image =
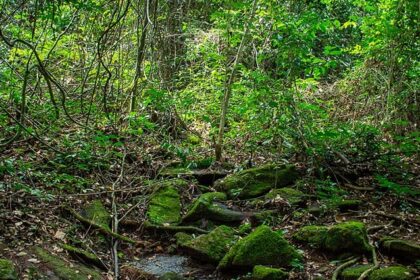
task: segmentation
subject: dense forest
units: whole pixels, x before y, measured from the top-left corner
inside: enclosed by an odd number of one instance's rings
[[[420,77],[419,2],[413,0],[40,0],[0,0],[0,280],[33,279],[60,279],[69,280],[98,279],[144,280],[163,279],[266,279],[399,280],[420,279],[420,215],[419,107]]]

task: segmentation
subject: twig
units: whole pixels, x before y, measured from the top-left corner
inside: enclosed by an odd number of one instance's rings
[[[359,259],[359,257],[355,257],[337,267],[333,274],[332,278],[330,279],[335,280],[337,280],[339,275],[342,270],[352,265],[358,261]]]

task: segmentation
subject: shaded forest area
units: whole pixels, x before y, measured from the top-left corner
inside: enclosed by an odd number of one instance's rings
[[[398,280],[419,279],[420,266],[419,85],[419,1],[410,0],[0,0],[0,280],[31,279],[121,279],[125,280],[182,279],[267,279]]]

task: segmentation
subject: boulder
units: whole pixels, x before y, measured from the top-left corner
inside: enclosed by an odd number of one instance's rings
[[[415,278],[411,271],[407,268],[403,266],[392,266],[388,267],[375,270],[369,275],[368,280],[414,280]]]
[[[285,187],[284,188],[271,190],[268,194],[265,195],[264,200],[270,200],[281,199],[285,201],[290,205],[299,205],[303,203],[305,201],[306,195],[302,192],[296,189]]]
[[[336,201],[330,203],[328,207],[337,209],[342,212],[346,212],[350,210],[358,210],[359,208],[363,203],[363,201],[354,199],[344,199]]]
[[[18,280],[18,275],[14,265],[12,261],[5,259],[0,259],[0,280]]]
[[[343,270],[340,275],[340,280],[358,280],[358,279],[363,272],[371,268],[373,266],[371,265],[355,265],[357,266],[350,267]]]
[[[163,225],[174,225],[179,223],[181,219],[181,203],[180,196],[178,190],[179,188],[183,188],[188,186],[188,182],[184,180],[180,179],[174,179],[170,180],[166,180],[159,182],[155,182],[150,185],[154,189],[154,193],[152,194],[147,213],[147,217],[152,224]]]
[[[389,237],[381,239],[380,244],[381,249],[387,254],[406,261],[414,263],[420,259],[420,246],[414,242],[396,239]]]
[[[355,221],[351,221],[345,222],[330,227],[322,226],[307,226],[303,227],[294,235],[294,239],[300,242],[309,244],[310,246],[328,251],[335,254],[348,252],[358,254],[362,254],[370,252],[371,246],[369,245],[365,226],[363,223]]]
[[[224,170],[200,169],[192,169],[184,167],[168,167],[163,169],[159,172],[159,176],[166,178],[179,178],[190,179],[192,178],[197,180],[201,185],[209,186],[219,179],[226,177],[228,173]]]
[[[271,265],[283,267],[290,266],[292,262],[301,257],[297,250],[285,240],[281,233],[276,231],[272,231],[268,226],[262,225],[257,228],[251,233],[236,243],[222,259],[219,264],[219,269],[250,269],[256,265]]]
[[[222,225],[213,230],[207,234],[201,235],[195,238],[188,239],[185,235],[177,234],[177,243],[188,253],[192,256],[200,260],[201,260],[217,264],[223,257],[227,253],[229,249],[236,239],[234,230],[232,228]]]
[[[65,280],[82,280],[89,279],[98,280],[103,279],[100,273],[90,268],[77,264],[73,264],[66,261],[55,255],[53,255],[49,252],[39,247],[35,247],[34,252],[37,256],[42,262],[44,266],[48,268],[54,275],[60,279]]]
[[[295,182],[297,178],[297,173],[295,167],[292,165],[277,166],[273,164],[269,164],[258,167],[247,169],[228,176],[215,182],[215,186],[216,190],[227,193],[229,197],[238,197],[242,199],[260,196],[275,188],[279,188],[287,186]]]
[[[111,216],[100,200],[93,200],[92,202],[88,204],[85,208],[83,208],[81,212],[81,216],[93,223],[101,226],[106,229],[110,230]]]
[[[219,192],[212,192],[203,194],[195,200],[186,214],[183,219],[183,222],[187,222],[194,221],[199,219],[204,218],[215,221],[224,222],[237,222],[242,221],[246,216],[241,212],[228,209],[226,206],[216,201],[222,201],[227,199],[226,194]]]
[[[254,267],[252,274],[252,278],[256,280],[283,280],[288,279],[288,273],[281,269],[268,267],[266,266],[258,265]]]

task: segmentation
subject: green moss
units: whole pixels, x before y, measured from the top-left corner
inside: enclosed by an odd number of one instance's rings
[[[293,247],[282,237],[280,233],[272,231],[269,227],[263,225],[257,228],[250,234],[236,243],[219,263],[219,268],[224,269],[231,267],[237,267],[250,268],[256,265],[266,265],[289,266],[293,260],[300,258],[300,256],[294,247]]]
[[[288,279],[288,273],[280,269],[268,267],[266,266],[258,265],[254,267],[252,275],[252,278],[256,280],[281,280]]]
[[[235,211],[228,209],[223,205],[214,201],[218,200],[221,201],[227,199],[226,194],[220,192],[204,193],[198,198],[194,201],[192,205],[183,219],[184,222],[199,220],[197,219],[205,218],[217,221],[226,222],[230,222],[241,221],[245,218],[242,212]]]
[[[269,191],[270,189],[284,187],[293,183],[297,177],[297,173],[294,166],[290,165],[278,167],[272,164],[262,166],[241,171],[235,174],[232,174],[223,179],[219,180],[215,183],[215,188],[220,191],[228,193],[229,197],[249,198],[261,195]]]
[[[380,243],[385,252],[395,257],[414,263],[420,259],[420,246],[412,242],[403,240],[395,239],[387,237],[382,239]]]
[[[81,215],[85,218],[95,223],[96,224],[98,224],[107,229],[111,229],[110,228],[109,226],[111,221],[111,217],[109,213],[100,200],[94,200],[85,208],[82,210]]]
[[[53,271],[56,276],[63,280],[75,280],[98,279],[102,279],[101,275],[96,271],[81,265],[71,264],[56,256],[51,254],[47,251],[38,247],[35,247],[34,252],[39,257],[43,264]]]
[[[177,232],[175,235],[177,245],[180,246],[182,246],[193,239],[193,236],[189,234],[182,232]]]
[[[305,198],[306,195],[302,192],[296,189],[290,188],[285,187],[285,188],[271,190],[265,197],[266,201],[268,199],[274,199],[278,197],[279,197],[285,200],[290,204],[293,205],[297,205],[303,202]]]
[[[159,277],[159,280],[183,280],[186,279],[182,276],[174,272],[168,272],[163,275]]]
[[[358,265],[356,266],[347,268],[343,270],[340,276],[341,278],[339,279],[344,280],[358,280],[358,279],[363,272],[372,267],[372,265]]]
[[[360,205],[362,205],[363,202],[361,200],[349,199],[341,199],[343,200],[332,201],[329,203],[329,207],[338,209],[343,212],[350,210],[355,210],[359,209]]]
[[[328,229],[326,226],[321,226],[309,225],[311,226],[306,226],[301,228],[295,233],[293,237],[296,241],[308,244],[312,247],[317,248],[321,248],[324,244],[327,235]]]
[[[0,280],[17,280],[18,278],[18,276],[14,265],[12,261],[5,259],[0,259]]]
[[[365,253],[370,252],[371,248],[368,242],[367,234],[365,226],[363,223],[355,221],[351,221],[347,222],[341,223],[329,228],[323,247],[328,250],[334,253],[344,252],[361,253]]]
[[[409,280],[414,279],[414,277],[410,270],[408,268],[401,266],[390,266],[390,267],[378,269],[379,270],[374,270],[370,275],[368,279],[371,280]]]
[[[186,182],[184,180],[174,179],[160,182],[155,188],[155,193],[153,194],[149,204],[147,215],[151,223],[160,225],[167,224],[171,225],[179,223],[181,218],[180,213],[181,209],[181,205],[180,196],[178,192],[177,187],[183,186]]]
[[[369,252],[371,248],[368,242],[365,226],[362,222],[349,221],[335,225],[331,227],[319,226],[305,226],[298,230],[294,237],[297,241],[306,243],[313,247],[320,249],[324,249],[330,252],[335,253],[351,252],[352,253],[361,254]]]
[[[218,263],[223,257],[227,252],[235,239],[234,231],[232,228],[222,225],[213,230],[209,233],[190,240],[183,243],[182,246],[184,248],[194,256],[198,257],[201,261],[202,260],[208,261],[214,263]]]

